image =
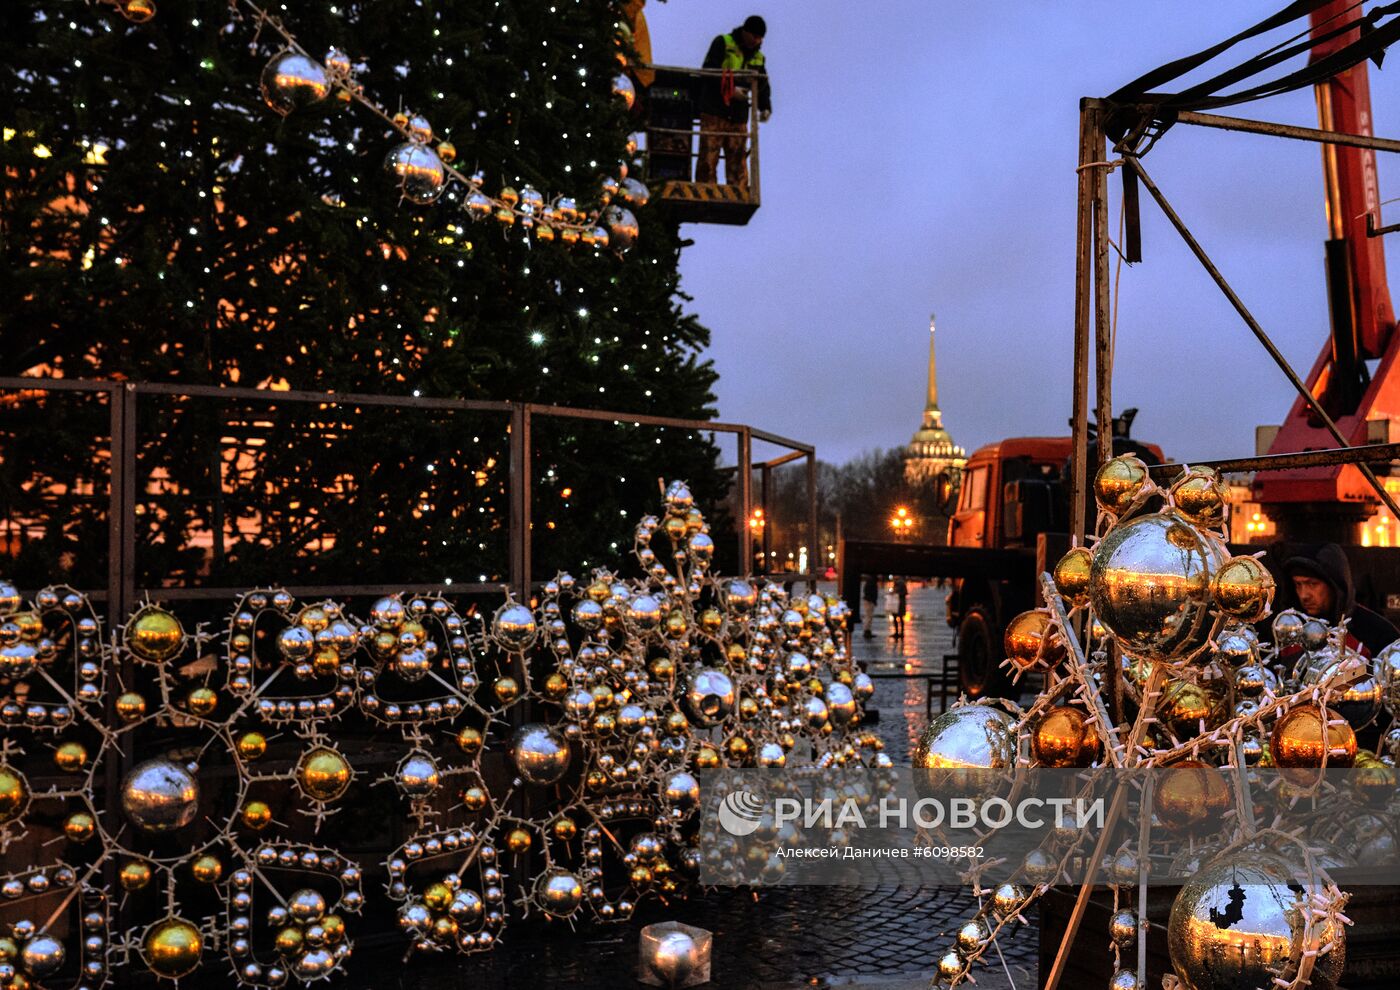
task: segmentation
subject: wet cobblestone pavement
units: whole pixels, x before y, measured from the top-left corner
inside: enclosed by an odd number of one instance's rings
[[[369,990],[529,990],[559,987],[597,988],[640,987],[634,978],[640,925],[675,919],[714,932],[711,987],[789,990],[804,986],[909,990],[927,985],[943,935],[960,925],[973,910],[972,896],[962,889],[901,887],[891,884],[866,888],[772,888],[756,892],[723,889],[701,898],[669,905],[645,903],[633,923],[568,932],[553,925],[514,922],[496,952],[480,958],[420,958],[404,966],[399,953],[364,946],[352,964],[351,984]],[[953,634],[944,621],[942,589],[911,588],[905,639],[890,639],[885,617],[876,618],[874,639],[864,640],[858,628],[853,641],[855,654],[874,673],[918,673],[941,668],[941,656],[952,649]],[[903,765],[925,722],[925,681],[880,679],[871,705],[881,713],[876,727],[893,762]],[[978,972],[978,990],[1029,989],[1035,986],[1036,929],[1031,925],[999,940],[1006,966]]]

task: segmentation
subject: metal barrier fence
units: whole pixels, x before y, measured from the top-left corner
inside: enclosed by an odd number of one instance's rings
[[[143,399],[219,404],[237,403],[262,411],[296,407],[334,417],[361,417],[376,409],[479,416],[495,421],[504,433],[507,460],[504,491],[509,513],[505,536],[506,564],[500,580],[433,581],[289,584],[287,591],[300,598],[377,595],[400,591],[461,594],[510,592],[525,600],[537,585],[532,568],[532,535],[538,513],[533,503],[532,446],[543,421],[593,422],[618,427],[653,427],[732,436],[736,443],[733,538],[741,571],[753,564],[755,535],[748,524],[754,507],[754,475],[766,478],[774,466],[806,459],[808,498],[807,542],[815,554],[817,540],[815,447],[749,425],[519,402],[260,389],[163,383],[0,377],[0,407],[13,409],[31,403],[42,409],[58,395],[86,394],[106,403],[109,438],[92,451],[111,473],[106,493],[107,563],[105,587],[80,588],[105,604],[109,620],[116,625],[146,596],[169,600],[230,600],[248,588],[207,586],[194,581],[141,583],[137,564],[139,528],[147,499],[160,498],[162,480],[139,462],[138,427],[160,429],[159,414],[140,408]],[[208,552],[217,559],[228,524],[222,506],[226,493],[221,474],[214,490],[200,497],[211,503]],[[24,523],[0,507],[10,544],[23,539]],[[101,485],[93,484],[90,491],[63,491],[53,497],[102,501]],[[755,463],[754,444],[775,445],[786,453]],[[17,487],[12,456],[2,451],[6,467],[0,474],[7,487]],[[781,573],[783,581],[811,580],[810,574]],[[43,465],[43,451],[29,458],[34,465]],[[218,421],[220,434],[228,432],[226,419]]]

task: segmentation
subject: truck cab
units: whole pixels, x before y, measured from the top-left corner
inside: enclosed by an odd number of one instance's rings
[[[947,602],[947,622],[957,630],[960,690],[973,697],[1005,694],[1010,686],[1007,674],[1000,666],[1004,657],[1002,636],[1007,620],[1036,606],[1038,573],[1052,566],[1069,543],[1070,509],[1068,466],[1072,450],[1071,437],[1028,437],[1003,440],[975,450],[964,466],[957,505],[949,523],[947,542],[950,547],[999,552],[1000,567],[965,568],[965,575],[953,578]],[[1163,462],[1161,449],[1120,436],[1114,439],[1114,454],[1135,453],[1150,465]],[[1097,464],[1096,444],[1090,446],[1089,464]]]

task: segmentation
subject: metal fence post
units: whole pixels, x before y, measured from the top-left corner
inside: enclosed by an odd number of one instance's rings
[[[532,588],[531,565],[531,521],[532,511],[531,488],[531,406],[526,403],[513,403],[511,413],[509,456],[510,498],[509,577],[512,592],[520,601],[529,603]]]
[[[744,574],[752,573],[753,568],[752,549],[752,534],[750,524],[752,512],[752,435],[746,427],[738,430],[738,469],[737,473],[739,518],[737,518],[739,559],[736,569],[737,573]]]

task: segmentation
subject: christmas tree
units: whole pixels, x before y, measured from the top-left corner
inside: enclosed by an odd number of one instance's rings
[[[461,183],[426,205],[407,200],[382,163],[402,136],[354,100],[329,98],[280,116],[266,104],[258,81],[285,41],[250,5],[219,0],[161,0],[153,18],[133,23],[116,4],[9,4],[0,16],[0,90],[6,94],[0,207],[2,373],[538,402],[697,418],[713,415],[706,330],[680,308],[677,229],[649,209],[638,209],[641,233],[629,252],[537,240],[532,231],[469,217]],[[495,580],[505,572],[507,441],[504,415],[187,400],[173,396],[141,400],[139,584],[206,571],[210,583]],[[618,4],[607,0],[374,0],[331,0],[270,10],[317,59],[332,46],[350,56],[354,81],[386,108],[423,116],[433,127],[432,145],[465,173],[482,172],[487,195],[529,187],[597,209],[603,180],[625,170],[633,119],[612,90],[622,50]],[[627,523],[654,502],[656,477],[688,477],[699,499],[714,504],[723,494],[712,446],[701,433],[550,420],[534,438],[536,567],[612,563],[631,542]],[[5,513],[47,519],[13,562],[19,581],[98,583],[105,577],[103,498],[48,512],[47,496],[105,490],[106,408],[68,396],[15,404],[4,411]]]

